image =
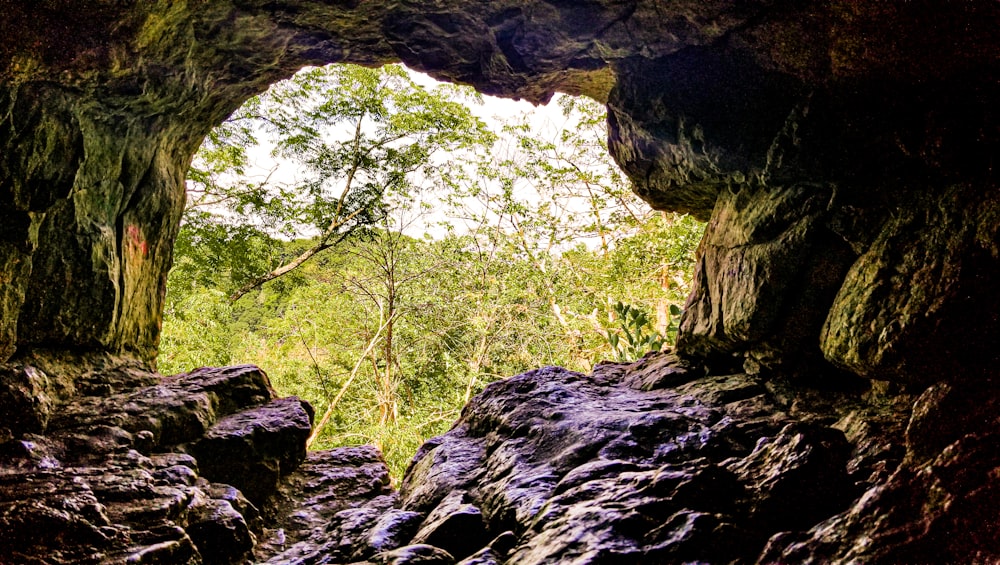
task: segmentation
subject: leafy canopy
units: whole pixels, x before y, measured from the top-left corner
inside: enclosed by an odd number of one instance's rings
[[[179,244],[179,260],[174,277],[190,284],[205,283],[200,273],[225,271],[234,299],[267,281],[282,275],[358,230],[378,223],[394,203],[413,197],[414,193],[445,182],[452,164],[441,155],[486,149],[496,140],[493,132],[469,110],[454,87],[425,88],[415,83],[400,65],[372,69],[350,65],[335,65],[303,71],[247,103],[211,133],[196,156],[189,175],[188,202]],[[295,257],[283,253],[278,238],[295,239],[315,237],[315,244]],[[253,175],[254,156],[265,152],[287,165]],[[275,140],[271,146],[262,140]]]

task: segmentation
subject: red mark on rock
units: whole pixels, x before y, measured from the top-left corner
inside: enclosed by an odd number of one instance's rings
[[[135,225],[129,225],[126,229],[126,233],[129,241],[136,250],[144,257],[148,256],[148,243],[142,236],[140,229]]]

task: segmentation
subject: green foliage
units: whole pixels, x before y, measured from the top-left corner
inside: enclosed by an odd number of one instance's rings
[[[226,291],[237,294],[263,282],[265,275],[303,255],[282,255],[279,239],[300,239],[317,234],[312,252],[321,251],[346,239],[354,232],[379,223],[395,205],[428,188],[444,183],[453,165],[437,156],[443,153],[473,151],[490,146],[496,137],[455,95],[455,88],[426,89],[413,82],[401,66],[391,65],[374,69],[345,64],[304,70],[247,103],[207,137],[188,174],[188,204],[182,228],[180,256],[188,258],[190,273],[224,272],[227,278]],[[295,173],[292,177],[275,168],[268,171],[254,170],[254,156],[266,152]]]
[[[665,343],[676,343],[677,334],[680,327],[680,322],[683,311],[680,307],[675,304],[669,304],[667,311],[669,318],[666,328]]]
[[[619,361],[625,361],[634,360],[652,351],[659,351],[666,342],[666,338],[654,330],[647,314],[640,309],[619,301],[612,306],[612,310],[618,321],[617,331],[608,331],[607,336],[608,343]],[[625,337],[625,341],[621,341],[621,337]]]
[[[185,295],[166,307],[165,317],[168,322],[161,337],[161,350],[169,353],[159,358],[159,369],[166,374],[189,370],[201,366],[224,366],[234,363],[232,341],[236,336],[229,329],[231,311],[225,297],[221,292],[205,289],[197,289]]]
[[[560,98],[568,128],[542,133],[526,118],[510,121],[493,151],[480,151],[497,138],[464,105],[471,92],[450,86],[428,91],[414,84],[398,66],[375,69],[338,67],[309,70],[253,100],[209,136],[189,175],[189,202],[170,274],[159,364],[162,373],[186,372],[198,366],[253,362],[266,370],[279,393],[300,395],[329,417],[313,448],[372,443],[381,447],[395,478],[399,479],[418,445],[448,428],[469,398],[492,381],[549,363],[584,371],[603,359],[631,360],[668,343],[674,337],[702,226],[689,217],[654,213],[645,208],[607,155],[603,107],[582,99]],[[302,174],[293,184],[253,176],[252,156],[274,136],[273,153],[296,164]],[[226,296],[319,247],[322,252],[281,277],[250,288],[244,299],[232,303]],[[406,218],[424,218],[430,213],[444,233],[433,238],[411,238]]]

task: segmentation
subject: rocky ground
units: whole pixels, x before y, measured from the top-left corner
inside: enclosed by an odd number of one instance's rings
[[[805,391],[779,379],[743,374],[708,374],[670,354],[653,354],[633,364],[603,364],[589,376],[550,366],[494,383],[472,401],[450,431],[422,446],[398,491],[393,490],[379,452],[370,446],[305,453],[312,408],[296,398],[277,399],[263,371],[249,366],[201,370],[166,378],[111,361],[73,376],[72,391],[58,375],[67,365],[7,364],[1,374],[7,438],[0,450],[0,563],[459,563],[463,564],[620,563],[890,562],[981,561],[998,555],[992,528],[1000,455],[993,453],[991,435],[949,433],[926,424],[962,406],[948,387],[934,385],[918,398],[881,391]]]

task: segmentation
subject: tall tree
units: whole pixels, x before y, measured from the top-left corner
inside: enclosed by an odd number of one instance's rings
[[[199,259],[211,267],[227,269],[231,278],[231,301],[264,283],[287,274],[344,239],[360,227],[376,224],[387,213],[386,199],[441,182],[451,165],[443,156],[490,146],[495,138],[483,122],[472,114],[456,87],[444,86],[429,90],[413,82],[402,66],[393,65],[375,69],[346,65],[307,69],[246,104],[208,138],[189,175],[189,202],[185,218],[186,240],[216,253]],[[254,154],[266,150],[267,140],[272,138],[271,156],[287,161],[296,171],[296,178],[284,178],[280,170],[273,169],[254,175],[251,167]],[[294,256],[280,256],[274,237],[312,238],[312,244]]]
[[[611,315],[613,305],[624,298],[602,288],[603,273],[581,270],[587,263],[576,263],[573,268],[565,268],[566,252],[583,242],[595,249],[607,261],[620,241],[638,232],[654,215],[631,190],[631,186],[610,158],[606,145],[605,108],[593,101],[561,96],[560,103],[566,123],[540,127],[525,115],[504,125],[503,145],[480,163],[474,173],[453,180],[452,203],[466,220],[465,227],[496,245],[513,246],[519,256],[533,266],[540,291],[547,301],[549,310],[564,336],[578,350],[574,366],[588,367],[593,357],[588,344],[592,333],[607,337],[606,325],[597,318],[595,308]],[[586,302],[579,300],[580,293],[567,292],[566,284],[589,290]]]

